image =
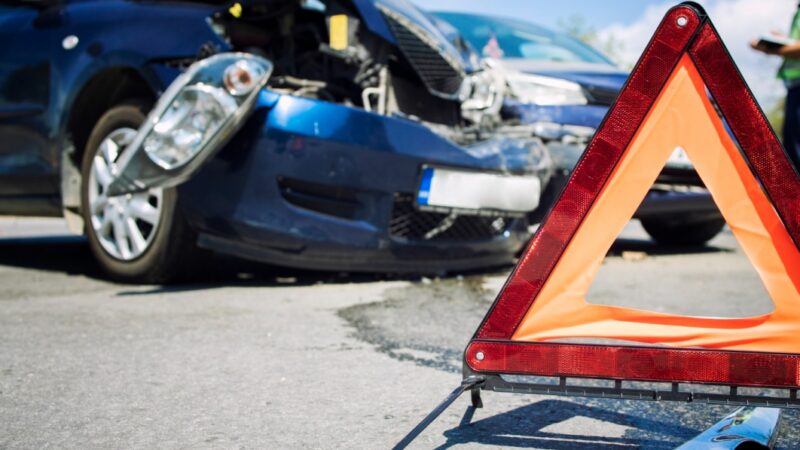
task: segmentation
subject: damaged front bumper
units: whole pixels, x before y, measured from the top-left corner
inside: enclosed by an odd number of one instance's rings
[[[235,138],[193,178],[179,187],[182,210],[199,233],[199,245],[213,250],[278,265],[330,270],[430,273],[472,269],[509,264],[530,236],[526,218],[519,212],[487,209],[474,211],[451,208],[440,209],[419,204],[420,185],[426,167],[442,167],[482,173],[534,175],[545,181],[551,164],[532,165],[529,141],[510,140],[499,146],[465,149],[445,140],[416,122],[379,115],[341,105],[264,91],[255,112]]]
[[[525,211],[538,205],[540,191],[532,189],[533,201],[520,197],[508,206],[490,195],[479,205],[450,204],[452,195],[433,205],[420,200],[421,184],[428,169],[467,175],[466,180],[478,180],[470,174],[487,174],[488,186],[513,185],[541,188],[548,180],[553,166],[546,149],[537,139],[499,136],[468,146],[458,146],[418,122],[404,118],[384,116],[339,104],[283,94],[260,88],[239,105],[237,118],[217,134],[225,139],[211,139],[188,162],[173,170],[154,163],[144,143],[173,103],[166,94],[146,125],[140,131],[128,163],[119,165],[117,194],[134,190],[177,185],[180,212],[197,232],[200,246],[224,253],[283,266],[330,270],[434,273],[510,264],[530,236]]]

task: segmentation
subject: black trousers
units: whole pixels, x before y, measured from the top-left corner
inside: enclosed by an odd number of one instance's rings
[[[796,85],[788,88],[785,109],[785,117],[783,129],[783,143],[786,150],[796,169],[800,173],[800,85]]]

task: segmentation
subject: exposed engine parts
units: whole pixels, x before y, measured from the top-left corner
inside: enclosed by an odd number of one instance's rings
[[[267,58],[273,62],[275,69],[269,86],[276,91],[341,103],[346,105],[363,107],[363,91],[380,85],[381,72],[387,65],[389,45],[371,36],[358,25],[357,13],[336,2],[331,2],[327,5],[321,3],[258,1],[244,3],[238,8],[220,12],[214,18],[214,26],[236,50],[254,53]]]
[[[499,71],[479,61],[475,54],[463,55],[458,52],[472,52],[466,45],[443,49],[435,43],[442,40],[432,22],[431,29],[423,28],[395,11],[380,8],[397,45],[373,33],[363,26],[357,9],[349,1],[261,1],[241,2],[239,7],[220,12],[213,19],[212,27],[237,50],[254,53],[269,59],[274,63],[274,72],[269,82],[270,89],[283,93],[334,102],[381,114],[408,118],[423,123],[450,140],[462,144],[480,141],[503,125],[500,113],[507,84]]]

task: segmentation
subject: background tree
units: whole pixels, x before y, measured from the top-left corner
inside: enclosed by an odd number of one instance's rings
[[[574,14],[558,20],[557,24],[562,31],[601,52],[618,64],[623,64],[620,57],[623,43],[612,36],[601,38],[596,29],[589,24],[585,17],[579,14]]]

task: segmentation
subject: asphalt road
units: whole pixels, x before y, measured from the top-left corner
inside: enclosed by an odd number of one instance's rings
[[[0,448],[386,448],[391,446],[460,382],[460,353],[506,277],[507,271],[436,279],[384,279],[379,277],[291,271],[223,260],[210,261],[211,270],[190,284],[169,287],[120,285],[105,281],[94,264],[83,240],[66,236],[59,220],[0,219]],[[485,409],[470,411],[467,397],[460,399],[417,440],[416,448],[474,448],[521,447],[555,449],[639,448],[668,449],[686,441],[731,411],[730,407],[484,393]],[[613,248],[590,293],[590,301],[673,312],[735,316],[768,311],[771,305],[757,276],[728,233],[719,236],[703,251],[670,251],[650,243],[633,223]],[[785,412],[779,448],[800,448],[797,413]]]

